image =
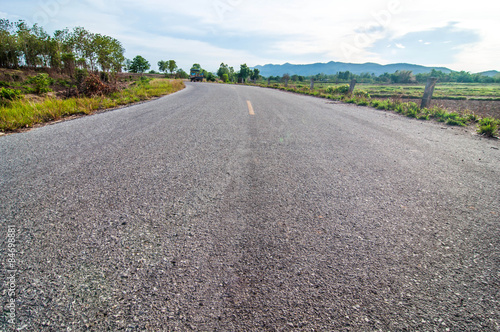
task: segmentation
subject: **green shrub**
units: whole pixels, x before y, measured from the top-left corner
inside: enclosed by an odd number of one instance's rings
[[[377,109],[382,110],[388,110],[390,109],[389,102],[388,100],[372,100],[371,103],[371,105]]]
[[[26,82],[27,84],[31,84],[33,87],[35,93],[39,94],[43,94],[52,91],[49,87],[52,83],[53,81],[49,76],[48,74],[44,73],[40,73],[35,76],[29,78]]]
[[[468,122],[472,122],[477,123],[480,119],[480,117],[473,113],[469,111],[467,111],[465,117],[466,118]]]
[[[364,98],[356,98],[356,102],[355,103],[359,106],[367,106],[371,103],[370,102],[368,99]]]
[[[347,85],[341,85],[336,87],[330,86],[328,86],[325,90],[325,92],[332,94],[347,94],[349,91],[349,85],[345,84]]]
[[[447,116],[448,112],[444,109],[436,107],[436,108],[433,109],[433,117],[439,122],[444,122],[447,120]]]
[[[464,120],[460,118],[461,119],[457,119],[449,118],[451,119],[447,119],[446,124],[453,126],[466,126],[466,124]]]
[[[363,90],[358,90],[354,92],[354,94],[357,98],[358,97],[366,99],[370,99],[371,98],[369,93]]]
[[[0,90],[0,100],[3,101],[11,101],[15,100],[19,98],[21,94],[21,91],[8,88],[1,87]]]
[[[152,82],[152,78],[147,77],[145,76],[141,76],[140,79],[140,83],[142,84],[146,84],[150,82],[151,80]]]
[[[427,113],[422,113],[418,114],[416,118],[419,120],[428,120],[430,119],[430,115]]]
[[[498,128],[500,124],[500,120],[496,120],[488,117],[489,118],[484,118],[479,121],[479,124],[478,133],[485,136],[490,137],[494,137],[498,135]]]

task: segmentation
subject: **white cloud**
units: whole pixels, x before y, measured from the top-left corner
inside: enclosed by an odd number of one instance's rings
[[[66,2],[44,27],[50,30],[80,25],[92,31],[106,34],[121,40],[129,53],[136,53],[146,49],[153,55],[156,47],[159,57],[174,55],[178,57],[178,62],[191,61],[212,63],[229,62],[254,64],[294,62],[324,62],[328,61],[373,62],[388,63],[386,59],[380,54],[369,51],[377,41],[396,39],[416,31],[432,30],[456,22],[457,28],[478,31],[482,40],[473,46],[459,49],[456,63],[435,65],[448,65],[458,69],[478,68],[499,69],[496,58],[499,53],[500,38],[496,32],[500,30],[500,22],[497,17],[500,7],[500,3],[487,0],[477,0],[472,3],[460,3],[449,1],[422,0],[418,2],[398,0],[385,0],[331,1],[311,0],[305,4],[302,0],[211,0],[186,0],[182,1],[146,0],[140,2],[129,0],[84,0],[46,0]],[[29,21],[40,8],[39,0],[25,0],[21,6],[18,2],[7,2],[2,5],[3,15],[24,17]],[[226,37],[237,41],[234,46],[223,42]],[[408,44],[394,43],[394,50]],[[429,46],[429,41],[421,40],[419,42]],[[192,48],[197,42],[200,48]]]

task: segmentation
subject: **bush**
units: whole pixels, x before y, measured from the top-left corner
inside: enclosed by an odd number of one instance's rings
[[[1,87],[0,90],[0,100],[3,101],[10,101],[15,100],[19,98],[21,94],[21,91],[8,88]]]
[[[444,122],[447,120],[447,116],[448,112],[444,109],[440,108],[437,108],[433,109],[433,117],[439,122]]]
[[[45,73],[40,73],[33,77],[31,77],[25,82],[28,84],[34,85],[33,86],[35,93],[40,94],[42,94],[53,91],[48,87],[52,84],[53,80],[49,77],[49,75]]]
[[[446,122],[446,124],[453,126],[466,126],[466,124],[464,120],[462,119],[448,119]]]
[[[456,126],[465,126],[467,121],[465,118],[461,117],[458,113],[454,112],[452,112],[445,115],[446,120],[446,124]]]
[[[140,79],[139,83],[141,84],[145,84],[143,85],[147,84],[153,80],[152,78],[144,76],[141,76]]]
[[[370,104],[369,100],[368,100],[364,98],[357,98],[356,100],[356,104],[359,106],[368,106]]]
[[[371,98],[368,92],[367,92],[363,90],[358,90],[354,92],[354,94],[357,98],[358,97],[366,99],[370,99]]]
[[[338,87],[328,86],[325,91],[328,93],[333,94],[347,94],[349,91],[349,85],[345,84],[347,85],[336,86]]]
[[[480,119],[480,117],[473,113],[469,111],[466,111],[466,113],[465,117],[468,122],[472,122],[477,123]]]
[[[75,74],[75,76],[76,84],[79,90],[81,89],[81,86],[88,75],[88,71],[85,69],[76,69]]]
[[[389,100],[372,100],[371,105],[377,109],[382,110],[388,110],[390,109]]]
[[[216,76],[212,73],[210,72],[208,73],[206,78],[208,82],[215,82],[216,80]]]
[[[498,128],[500,124],[500,120],[496,120],[492,118],[483,118],[483,119],[479,121],[479,124],[478,133],[485,136],[490,137],[494,137],[498,135]]]

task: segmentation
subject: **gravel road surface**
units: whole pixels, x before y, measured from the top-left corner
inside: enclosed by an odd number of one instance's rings
[[[0,330],[47,331],[500,331],[500,141],[480,138],[470,130],[404,118],[395,114],[262,88],[198,83],[188,84],[185,90],[155,101],[39,128],[28,132],[0,137],[0,242],[3,315],[0,319]]]

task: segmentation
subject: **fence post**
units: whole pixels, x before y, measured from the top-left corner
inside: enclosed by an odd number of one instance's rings
[[[313,90],[314,88],[314,78],[311,78],[310,86],[310,90]]]
[[[356,83],[356,79],[352,79],[350,85],[348,94],[351,95],[353,92],[355,88]]]
[[[427,80],[427,82],[424,94],[421,105],[421,108],[427,108],[429,107],[437,80],[437,78],[431,77]]]

